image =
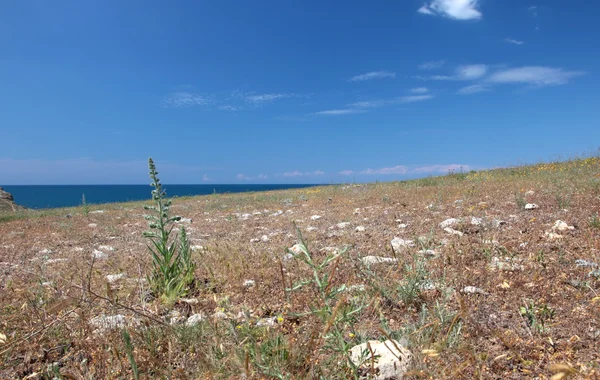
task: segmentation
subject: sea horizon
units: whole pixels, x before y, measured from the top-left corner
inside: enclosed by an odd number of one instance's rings
[[[43,209],[82,206],[84,196],[86,204],[95,205],[136,201],[150,200],[153,187],[149,184],[120,184],[68,185],[64,184],[48,185],[0,185],[4,190],[13,196],[15,203],[29,209]],[[325,184],[162,184],[168,197],[179,197],[218,194],[267,191],[303,188],[327,185]]]

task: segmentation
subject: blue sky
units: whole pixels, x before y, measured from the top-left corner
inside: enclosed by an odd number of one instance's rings
[[[598,78],[600,60],[598,2],[548,0],[259,1],[25,1],[3,2],[0,22],[0,184],[114,184],[147,183],[146,158],[152,155],[166,183],[314,183],[382,181],[443,174],[449,170],[478,169],[522,164],[594,152],[600,144]]]

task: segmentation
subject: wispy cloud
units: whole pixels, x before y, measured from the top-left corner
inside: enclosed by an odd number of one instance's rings
[[[313,113],[314,115],[329,116],[333,116],[346,115],[364,113],[365,111],[361,109],[331,109],[333,110],[329,110],[321,111]]]
[[[162,103],[163,107],[168,108],[183,108],[208,105],[211,102],[210,99],[202,95],[190,92],[181,91],[168,94],[163,100]]]
[[[533,17],[537,17],[538,15],[538,10],[537,6],[531,6],[529,7],[528,8],[529,12],[531,13]]]
[[[457,91],[458,94],[465,95],[475,94],[478,93],[490,91],[489,87],[479,84],[474,84],[476,85],[472,85],[464,87],[463,87]]]
[[[511,44],[518,45],[523,45],[524,43],[524,41],[517,40],[510,38],[505,38],[504,41]]]
[[[325,172],[318,170],[311,172],[303,172],[296,170],[288,172],[284,172],[282,175],[286,177],[291,177],[310,176],[321,176],[325,174]]]
[[[350,82],[354,82],[370,80],[374,79],[391,78],[395,78],[396,74],[392,72],[386,71],[377,71],[373,72],[370,72],[358,75],[355,76],[348,80]]]
[[[219,110],[228,111],[237,111],[241,110],[241,107],[232,105],[222,105],[218,107]]]
[[[245,101],[253,105],[259,106],[268,103],[272,102],[275,100],[282,99],[291,98],[296,96],[296,94],[290,93],[268,93],[264,94],[254,94],[245,96]]]
[[[478,0],[434,0],[424,4],[417,12],[428,15],[436,15],[458,20],[478,20],[482,18],[482,13],[478,10],[479,2]]]
[[[434,96],[430,94],[426,95],[417,95],[405,96],[397,98],[396,97],[396,102],[399,103],[410,103],[423,101],[431,99],[435,98],[434,97]]]
[[[586,74],[585,72],[579,71],[567,71],[561,68],[557,68],[537,66],[525,66],[523,67],[513,68],[501,70],[494,73],[487,78],[487,82],[500,84],[509,83],[515,83],[528,84],[538,86],[559,85],[568,83],[570,79]]]
[[[359,172],[359,174],[368,175],[391,175],[404,174],[408,173],[408,167],[401,165],[397,165],[399,166],[381,168],[379,169],[367,169]]]
[[[239,180],[251,180],[252,178],[242,173],[241,173],[236,176],[236,178]]]
[[[424,62],[417,67],[421,70],[432,70],[440,68],[446,64],[445,60],[441,60],[437,61],[432,61]]]
[[[471,64],[469,65],[462,65],[457,67],[453,75],[437,75],[426,77],[418,76],[419,79],[432,80],[457,80],[461,81],[471,80],[475,80],[485,76],[488,71],[488,66],[484,64]]]
[[[354,108],[364,109],[371,108],[376,108],[384,106],[390,102],[387,100],[383,100],[379,99],[379,100],[360,101],[348,104],[347,107]]]
[[[411,91],[412,93],[423,94],[430,92],[428,91],[430,90],[426,87],[418,87],[416,88],[412,88]]]
[[[204,174],[202,180],[206,182],[207,181],[211,181],[211,180],[207,174]]]

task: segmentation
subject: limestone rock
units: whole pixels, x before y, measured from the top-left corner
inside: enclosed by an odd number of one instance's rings
[[[359,259],[363,262],[362,263],[368,266],[375,264],[384,263],[388,263],[390,264],[397,263],[398,260],[395,258],[388,257],[370,256],[366,256]]]
[[[359,367],[362,379],[388,380],[393,379],[402,379],[411,364],[412,353],[399,342],[394,340],[387,340],[383,342],[375,341],[370,341],[356,346],[350,349],[350,357],[353,363]],[[375,373],[371,373],[372,365]],[[372,351],[374,358],[370,357]]]
[[[25,208],[16,204],[14,201],[13,195],[5,191],[0,187],[0,212],[13,212],[25,210]]]

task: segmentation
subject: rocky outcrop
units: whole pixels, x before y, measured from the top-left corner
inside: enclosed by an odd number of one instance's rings
[[[25,208],[16,204],[15,203],[12,195],[9,193],[5,191],[0,187],[0,212],[12,212],[16,211],[25,210]]]

